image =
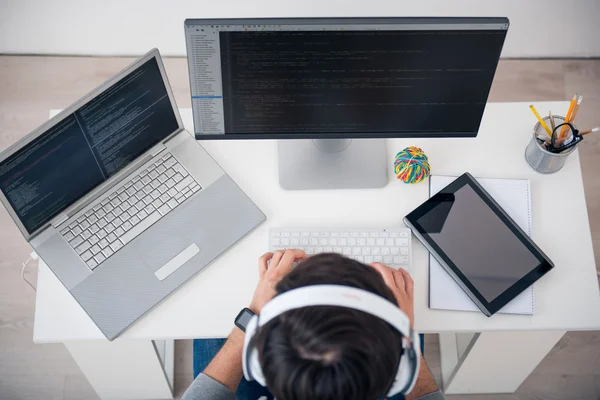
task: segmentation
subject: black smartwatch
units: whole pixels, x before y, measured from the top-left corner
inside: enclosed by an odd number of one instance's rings
[[[244,332],[246,331],[246,328],[248,324],[252,317],[256,315],[256,314],[249,309],[247,308],[243,308],[236,317],[234,322],[236,326]]]

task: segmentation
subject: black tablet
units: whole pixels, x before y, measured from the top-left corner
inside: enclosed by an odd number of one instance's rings
[[[465,173],[405,217],[404,221],[412,230],[415,235],[428,249],[452,277],[487,316],[491,316],[555,266],[551,261],[469,173]]]

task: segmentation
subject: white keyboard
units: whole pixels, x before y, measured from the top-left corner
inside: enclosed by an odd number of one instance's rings
[[[59,231],[88,266],[93,269],[120,249],[192,195],[202,188],[170,153],[163,157],[135,175],[101,202],[66,227]]]
[[[271,228],[269,235],[269,247],[270,251],[293,248],[303,250],[309,255],[324,253],[337,253],[364,263],[380,262],[396,269],[400,267],[410,272],[412,260],[411,249],[411,231],[407,228],[375,229],[343,229]]]

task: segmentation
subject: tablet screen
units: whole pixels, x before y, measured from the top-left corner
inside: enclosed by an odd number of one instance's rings
[[[441,193],[431,198],[437,202],[432,209],[416,220],[422,229],[440,248],[488,302],[491,302],[530,272],[540,265],[540,260],[511,230],[474,190],[470,185],[466,184],[452,193]]]

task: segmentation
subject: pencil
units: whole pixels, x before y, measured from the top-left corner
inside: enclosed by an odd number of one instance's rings
[[[590,129],[583,131],[582,130],[579,134],[581,135],[585,135],[594,132],[598,132],[600,131],[600,127],[596,127],[591,129]]]
[[[565,117],[564,121],[569,123],[573,109],[577,100],[578,95],[576,94],[575,94],[570,103],[570,105],[566,116]],[[563,126],[559,135],[559,138],[562,138],[566,129],[567,125],[563,125]]]
[[[552,130],[553,133],[555,129],[556,128],[555,125],[553,118],[552,112],[550,110],[549,113],[549,118]]]
[[[573,124],[578,111],[580,106],[582,102],[583,96],[579,96],[576,104],[574,107],[570,120],[567,122],[569,122],[572,124]]]
[[[529,106],[532,112],[537,119],[540,124],[545,130],[548,134],[550,136],[552,136],[552,131],[550,131],[550,129],[540,116],[539,114],[533,105],[531,105]]]

